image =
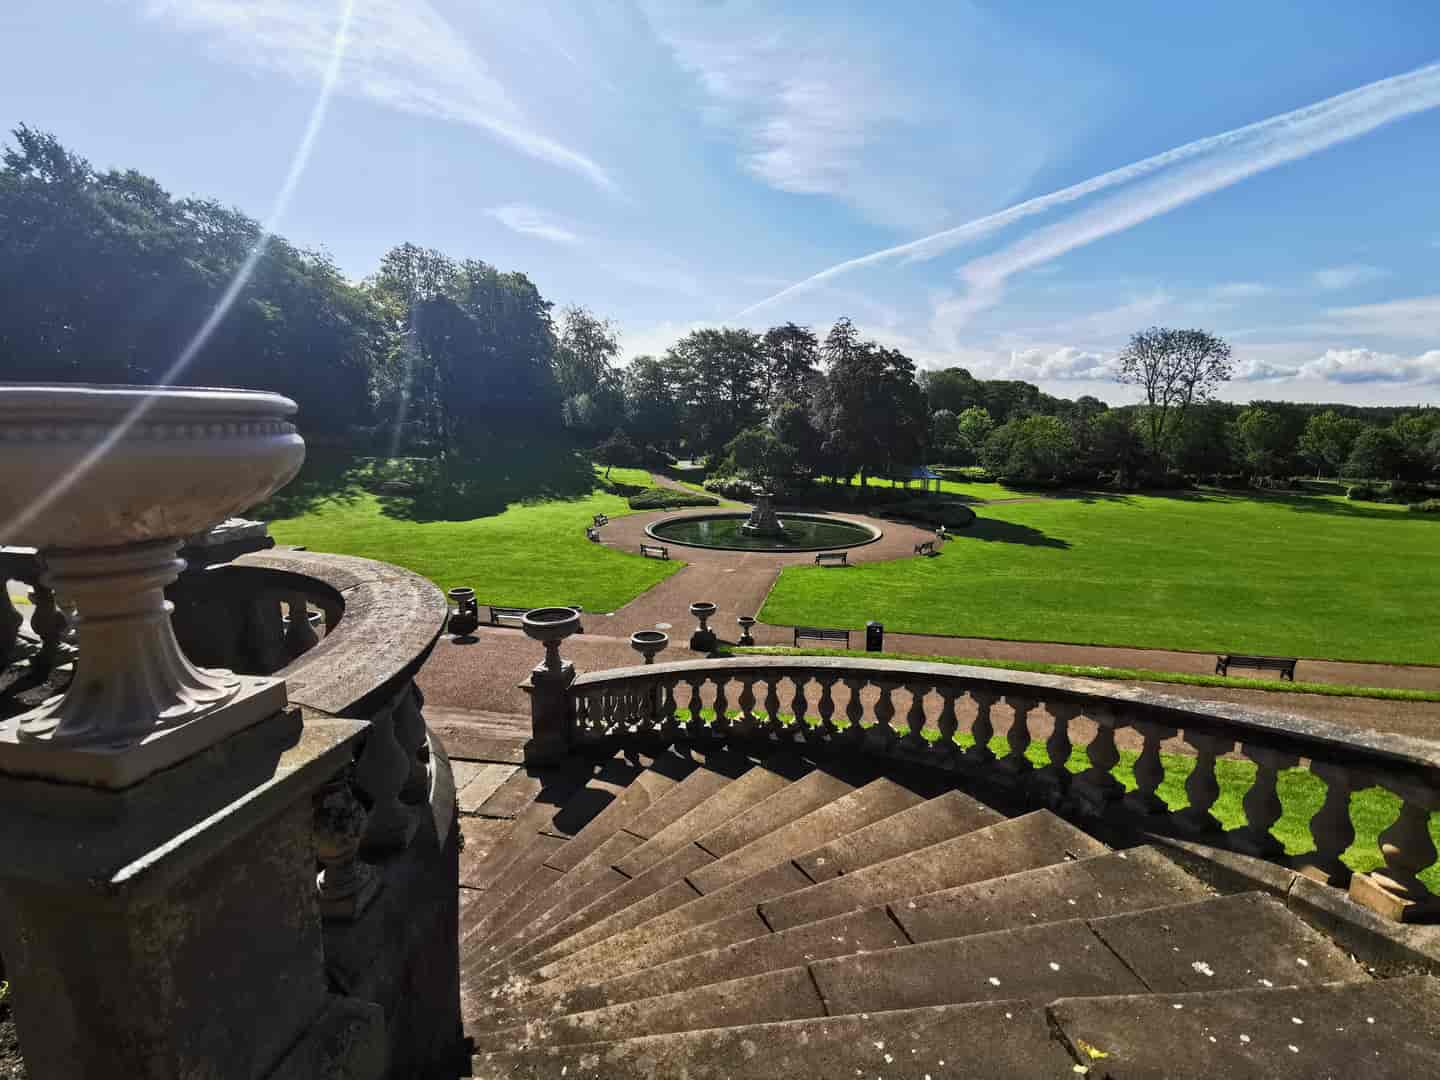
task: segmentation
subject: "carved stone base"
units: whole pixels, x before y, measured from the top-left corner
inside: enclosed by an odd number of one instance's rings
[[[1404,923],[1440,923],[1440,897],[1429,896],[1421,900],[1411,899],[1385,886],[1374,874],[1357,873],[1352,876],[1349,886],[1349,896],[1356,903],[1392,920]]]
[[[22,734],[21,727],[29,714],[22,714],[0,723],[0,772],[114,789],[125,788],[156,772],[175,765],[223,739],[279,712],[288,704],[284,680],[257,676],[231,676],[238,684],[231,698],[169,727],[158,727],[135,743],[54,744],[55,729],[38,735]]]

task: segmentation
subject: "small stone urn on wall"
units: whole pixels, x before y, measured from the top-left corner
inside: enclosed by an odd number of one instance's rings
[[[462,637],[472,635],[479,625],[478,604],[473,588],[465,587],[458,587],[448,590],[448,596],[455,606],[448,619],[448,630],[453,636]]]
[[[698,629],[692,634],[689,645],[692,650],[709,653],[714,650],[717,644],[716,634],[708,625],[708,620],[714,616],[718,609],[714,602],[695,602],[690,605],[690,613],[698,619]]]

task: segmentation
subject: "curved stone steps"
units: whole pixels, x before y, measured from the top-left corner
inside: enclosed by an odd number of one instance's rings
[[[1252,998],[1276,1016],[1290,1000],[1343,1028],[1392,1005],[1403,980],[1376,981],[1328,938],[1262,893],[1218,896],[1153,848],[1115,852],[1046,810],[1008,819],[932,775],[868,766],[814,768],[796,756],[760,764],[743,758],[668,753],[598,764],[560,804],[519,812],[515,831],[478,863],[504,876],[466,900],[462,998],[476,1076],[981,1076],[1360,1075],[1358,1071],[1315,1072],[1316,1062],[1360,1062],[1287,1041],[1284,1052],[1311,1062],[1310,1073],[1277,1058],[1278,1019],[1264,1041],[1222,1043],[1216,1029],[1245,1017]],[[1428,1075],[1440,1057],[1434,982],[1420,980],[1423,1022],[1366,1031],[1366,1046],[1389,1047],[1409,1072],[1365,1069],[1364,1075]],[[1177,1073],[1173,1031],[1182,1029],[1198,1043],[1184,1060],[1207,1063]],[[877,1046],[904,1038],[913,1061]]]

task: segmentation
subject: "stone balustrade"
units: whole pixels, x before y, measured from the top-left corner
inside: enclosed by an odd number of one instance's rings
[[[1298,716],[1222,702],[1201,702],[1093,681],[953,665],[838,658],[758,656],[649,665],[580,675],[570,688],[573,739],[582,742],[632,737],[663,742],[747,737],[781,745],[846,748],[919,762],[965,774],[1023,801],[1045,805],[1082,820],[1199,840],[1260,858],[1286,862],[1399,919],[1432,918],[1437,903],[1419,876],[1438,861],[1428,824],[1440,807],[1440,748],[1424,741],[1346,728]],[[1375,786],[1393,794],[1401,805],[1396,819],[1378,838],[1384,865],[1367,874],[1352,874],[1341,858],[1356,837],[1349,806],[1355,793]],[[1284,813],[1279,784],[1282,771],[1302,767],[1324,786],[1324,801],[1308,820],[1311,850],[1288,855],[1271,830]],[[1255,770],[1240,802],[1245,824],[1227,830],[1213,812],[1222,792],[1218,769],[1226,756],[1252,762]],[[1132,790],[1114,775],[1122,759],[1117,736],[1134,749]],[[1172,810],[1159,791],[1181,771],[1186,805]],[[1031,755],[1043,724],[1045,755]]]

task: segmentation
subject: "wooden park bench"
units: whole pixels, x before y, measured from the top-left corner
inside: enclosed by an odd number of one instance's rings
[[[660,545],[654,545],[642,543],[639,546],[640,554],[644,557],[655,558],[669,561],[668,547]]]
[[[1228,676],[1228,669],[1231,665],[1260,670],[1279,671],[1281,679],[1287,679],[1293,682],[1297,658],[1275,657],[1230,653],[1217,656],[1215,671],[1217,675]]]
[[[815,555],[814,562],[818,565],[831,564],[848,565],[847,553],[843,551],[837,552],[820,552]]]
[[[935,540],[931,540],[918,543],[914,546],[914,551],[915,555],[922,555],[933,556],[937,554]]]
[[[830,629],[813,627],[797,626],[794,629],[793,645],[798,648],[802,638],[819,641],[835,643],[848,650],[850,643],[850,631],[841,629]]]
[[[519,626],[524,615],[533,608],[525,607],[513,607],[490,605],[489,609],[490,615],[489,624],[493,626],[500,626],[504,622],[513,622],[514,625]],[[583,606],[576,604],[571,604],[567,606],[578,612],[583,613]],[[576,632],[583,633],[583,626],[579,626]]]
[[[609,522],[608,515],[602,513],[593,515],[593,524],[596,528],[607,525]]]

